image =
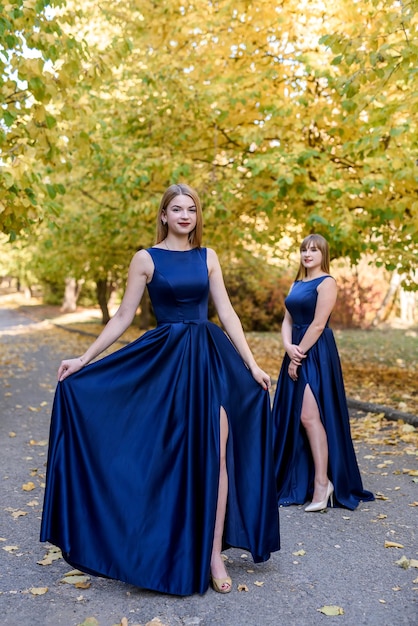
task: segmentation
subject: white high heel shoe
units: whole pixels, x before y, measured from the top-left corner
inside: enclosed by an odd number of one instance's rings
[[[334,491],[334,487],[331,481],[329,481],[327,486],[326,497],[325,499],[319,502],[313,502],[304,509],[305,512],[314,512],[321,511],[327,508],[329,499],[331,502],[331,507],[333,507],[333,502],[334,500],[333,495]]]

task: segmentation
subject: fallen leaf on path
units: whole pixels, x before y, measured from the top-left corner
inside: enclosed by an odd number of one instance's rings
[[[50,548],[47,554],[45,555],[43,559],[37,562],[39,564],[43,566],[50,565],[52,564],[52,562],[61,558],[62,558],[62,554],[61,549],[54,546]]]
[[[87,589],[91,587],[91,582],[87,581],[80,581],[82,582],[78,582],[74,583],[74,587],[80,589]]]
[[[295,556],[304,556],[306,553],[306,551],[302,549],[301,550],[294,552],[291,553]]]
[[[8,552],[13,552],[19,549],[19,546],[11,545],[7,545],[9,546],[4,546],[2,549]]]
[[[407,557],[403,556],[399,560],[395,562],[397,564],[402,567],[402,568],[407,569],[410,567],[418,568],[418,560],[416,559],[407,559]]]
[[[29,441],[29,444],[33,446],[46,446],[48,443],[48,441],[46,440],[37,441],[32,439],[32,440]]]
[[[410,561],[404,555],[400,558],[402,559],[397,560],[395,563],[404,569],[408,569],[410,564]]]
[[[82,575],[84,575],[85,574],[81,571],[77,569],[73,569],[66,573],[64,576]]]
[[[28,483],[24,483],[22,486],[22,490],[26,491],[30,491],[36,488],[36,486],[33,482],[29,481]]]
[[[48,587],[33,587],[35,588],[30,588],[29,590],[32,595],[43,595],[48,592]]]
[[[326,605],[316,610],[326,615],[331,616],[343,615],[345,613],[344,612],[343,608],[336,605],[330,605],[328,606]]]
[[[16,519],[22,516],[26,516],[28,513],[24,511],[20,510],[16,510],[18,511],[15,511],[11,514],[14,519]]]
[[[254,584],[255,586],[262,587],[264,584],[264,582],[260,581],[255,581]]]
[[[16,433],[14,432],[9,432],[9,434],[8,434],[10,438],[12,438],[16,437]]]
[[[65,575],[60,581],[60,582],[74,585],[77,588],[89,588],[91,584],[89,576],[85,575],[73,574],[75,575]]]
[[[237,588],[239,592],[248,592],[249,590],[247,585],[243,584],[239,584]]]
[[[403,432],[408,433],[414,433],[415,431],[415,426],[411,424],[403,424],[402,429]]]

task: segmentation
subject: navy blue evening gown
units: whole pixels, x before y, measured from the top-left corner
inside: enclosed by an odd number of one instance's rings
[[[314,472],[313,462],[308,441],[300,418],[304,389],[309,384],[317,403],[321,419],[327,434],[329,453],[329,478],[335,487],[334,498],[336,505],[354,510],[361,501],[374,500],[372,492],[364,491],[351,437],[348,411],[339,355],[332,330],[327,326],[317,341],[310,349],[298,370],[298,380],[293,382],[288,374],[289,358],[285,353],[273,402],[274,450],[278,499],[279,505],[302,504],[312,499]],[[298,345],[314,317],[318,293],[317,288],[326,275],[307,281],[296,281],[284,303],[292,318],[292,343]]]
[[[219,479],[219,438],[220,408],[225,407],[229,423],[227,454],[229,488],[223,547],[233,546],[249,550],[255,562],[266,561],[279,547],[279,525],[272,451],[272,425],[269,393],[258,385],[223,330],[206,319],[209,287],[205,248],[181,252],[149,248],[156,269],[148,288],[158,325],[134,342],[72,375],[57,386],[52,415],[41,539],[59,546],[66,561],[82,571],[127,582],[143,588],[179,595],[205,592],[208,588]]]

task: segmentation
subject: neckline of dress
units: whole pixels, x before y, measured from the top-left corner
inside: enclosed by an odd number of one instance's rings
[[[191,248],[187,250],[170,250],[166,248],[161,248],[153,246],[152,245],[151,249],[156,250],[161,250],[165,252],[184,253],[190,252],[195,250],[198,249],[197,247]]]
[[[330,277],[330,275],[329,274],[325,274],[308,280],[301,279],[301,282],[308,283],[308,282],[312,282],[321,278]]]

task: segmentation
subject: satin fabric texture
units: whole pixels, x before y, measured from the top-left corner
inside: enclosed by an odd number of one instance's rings
[[[283,360],[273,402],[274,448],[277,493],[279,505],[303,504],[312,499],[314,474],[313,460],[305,431],[300,419],[303,396],[306,386],[310,387],[315,398],[327,436],[329,460],[328,476],[334,486],[334,505],[354,510],[360,502],[374,500],[373,494],[364,489],[351,437],[349,417],[340,360],[333,332],[328,325],[317,341],[310,349],[298,370],[298,381],[293,381],[288,374],[289,358],[287,353]],[[292,318],[292,342],[298,346],[314,317],[318,294],[317,288],[327,275],[306,281],[296,281],[284,303]]]
[[[229,425],[227,460],[229,487],[223,547],[235,546],[249,551],[256,563],[266,561],[279,547],[279,523],[274,471],[271,411],[269,393],[258,385],[223,330],[207,320],[209,285],[205,248],[180,252],[149,248],[156,269],[148,288],[158,325],[127,346],[87,366],[58,384],[52,412],[41,539],[60,547],[66,562],[82,571],[127,582],[139,587],[176,595],[203,593],[208,589],[219,480],[220,408],[225,408]]]

